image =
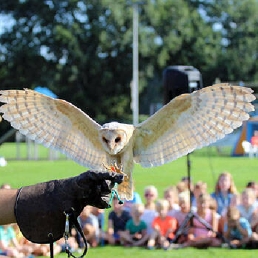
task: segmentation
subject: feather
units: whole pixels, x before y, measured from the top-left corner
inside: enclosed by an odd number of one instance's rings
[[[175,98],[148,119],[136,127],[132,125],[115,122],[108,123],[101,126],[81,110],[68,102],[51,98],[31,90],[6,90],[0,91],[0,102],[4,103],[0,108],[3,118],[11,123],[11,125],[29,138],[50,148],[60,151],[81,165],[101,171],[105,170],[106,165],[117,163],[126,175],[123,182],[117,187],[120,197],[129,200],[133,198],[133,180],[132,176],[134,161],[145,167],[158,166],[169,162],[220,139],[231,132],[249,118],[249,113],[255,109],[251,103],[255,99],[251,89],[237,86],[231,86],[227,84],[217,84],[189,94],[184,94]]]

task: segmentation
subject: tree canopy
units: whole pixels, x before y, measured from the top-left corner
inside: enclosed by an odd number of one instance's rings
[[[131,91],[130,86],[132,78],[132,19],[133,15],[132,4],[136,1],[112,0],[9,0],[0,2],[0,20],[3,25],[0,28],[1,35],[0,42],[0,75],[1,89],[11,89],[34,88],[39,85],[48,87],[61,98],[71,102],[86,112],[100,123],[116,120],[123,122],[131,122]],[[140,112],[147,115],[150,102],[162,102],[163,97],[162,78],[162,72],[168,65],[192,65],[201,71],[205,86],[212,84],[216,78],[226,81],[254,80],[258,78],[256,63],[258,42],[258,2],[254,0],[172,0],[148,0],[139,2],[139,66]]]

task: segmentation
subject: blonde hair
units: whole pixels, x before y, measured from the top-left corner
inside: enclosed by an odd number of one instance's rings
[[[169,206],[169,202],[165,199],[159,199],[156,203],[156,210],[159,210],[163,208],[168,208]]]
[[[227,211],[227,217],[228,219],[237,220],[240,216],[240,211],[236,208],[238,207],[229,207]]]
[[[143,210],[145,209],[144,204],[140,203],[134,203],[131,208],[131,213],[134,213],[136,211],[141,212],[145,211]]]
[[[207,200],[208,201],[212,200],[211,199],[211,196],[209,194],[205,193],[206,194],[201,194],[197,199],[197,201],[202,202]]]
[[[150,186],[146,186],[144,189],[144,195],[146,192],[150,192],[153,193],[156,198],[158,197],[158,192],[157,188],[153,185],[148,185]]]
[[[206,183],[202,181],[198,181],[194,186],[194,189],[197,189],[195,188],[203,190],[206,192],[207,188],[207,183]]]
[[[187,189],[187,191],[182,192],[178,195],[179,199],[179,203],[181,201],[190,202],[190,193]]]
[[[217,201],[215,199],[211,198],[210,197],[210,202],[209,207],[211,210],[216,211],[217,209]]]
[[[188,188],[187,183],[183,181],[179,181],[181,182],[178,182],[176,186],[178,193],[180,193],[186,191]]]
[[[222,172],[219,176],[215,187],[215,192],[218,194],[220,191],[219,182],[222,177],[228,177],[230,180],[230,184],[229,193],[235,194],[236,192],[237,194],[237,190],[234,182],[233,179],[232,175],[228,172],[224,171],[226,172]]]
[[[255,191],[251,188],[245,188],[242,192],[242,197],[245,193],[248,197],[251,197],[255,202],[256,196]]]
[[[164,198],[167,192],[168,193],[172,193],[174,201],[174,203],[178,204],[178,192],[176,187],[174,186],[169,186],[171,187],[167,187],[164,191]]]
[[[234,205],[238,205],[240,200],[240,195],[238,193],[234,193],[236,194],[233,194],[231,198],[230,203],[229,205],[232,206]]]

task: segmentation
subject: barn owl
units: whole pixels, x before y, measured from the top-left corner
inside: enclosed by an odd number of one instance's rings
[[[248,112],[253,111],[254,107],[251,103],[255,98],[250,88],[243,87],[226,84],[218,84],[187,94],[183,94],[173,99],[145,121],[136,126],[115,122],[107,123],[101,126],[81,110],[75,106],[64,100],[54,99],[29,89],[21,90],[0,90],[0,101],[4,103],[0,108],[3,118],[10,122],[12,126],[31,139],[47,147],[59,150],[77,163],[89,168],[102,171],[106,169],[102,164],[116,164],[121,167],[126,175],[123,182],[118,187],[118,192],[121,198],[128,200],[132,199],[132,174],[134,162],[139,163],[144,167],[158,166],[174,160],[195,150],[222,138],[241,125],[243,121],[249,118]]]

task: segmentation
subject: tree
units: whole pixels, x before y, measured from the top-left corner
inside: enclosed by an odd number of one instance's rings
[[[50,87],[60,98],[68,100],[86,112],[100,123],[116,120],[123,122],[131,122],[130,95],[130,85],[132,78],[132,1],[94,0],[85,1],[81,0],[11,0],[0,2],[1,17],[8,19],[6,29],[2,32],[0,40],[0,80],[2,89],[19,88],[33,88],[38,85]],[[255,0],[221,0],[217,1],[185,0],[166,1],[162,0],[140,2],[139,9],[139,42],[140,108],[141,113],[148,114],[150,102],[163,102],[162,73],[165,68],[170,65],[192,65],[200,70],[204,79],[204,85],[208,85],[214,82],[215,78],[219,77],[223,80],[240,80],[253,79],[257,77],[255,58],[257,54],[257,21],[255,16],[257,12],[257,4]]]
[[[38,85],[44,85],[49,87],[60,97],[72,102],[86,111],[89,115],[102,122],[107,120],[120,118],[129,113],[129,103],[131,72],[131,45],[121,37],[121,31],[126,31],[129,17],[121,16],[123,21],[119,21],[116,15],[111,13],[110,9],[105,6],[105,1],[88,1],[87,5],[82,1],[67,0],[57,1],[37,1],[31,0],[18,2],[13,0],[6,3],[0,2],[1,12],[12,17],[14,24],[1,37],[2,53],[1,71],[3,81],[2,88],[21,88],[25,87],[32,88]],[[122,10],[124,3],[117,6]]]
[[[144,46],[141,46],[141,60],[144,65],[152,76],[147,84],[152,87],[145,89],[154,92],[157,101],[163,102],[163,95],[158,93],[163,92],[162,83],[162,75],[163,71],[167,66],[176,65],[191,65],[200,70],[203,75],[205,85],[211,84],[210,71],[218,56],[219,35],[213,31],[209,24],[207,24],[199,9],[193,6],[191,2],[182,0],[169,1],[155,0],[151,4],[144,6],[144,14],[141,34],[141,41],[144,42]],[[159,81],[159,87],[152,86],[155,82]],[[146,104],[150,98],[146,96]]]
[[[258,22],[257,18],[258,8],[258,2],[255,0],[221,0],[217,1],[199,1],[199,3],[206,12],[207,21],[213,28],[213,29],[221,34],[221,38],[219,56],[213,68],[213,73],[223,81],[250,81],[257,80],[258,76],[256,58],[257,60],[258,40]]]

